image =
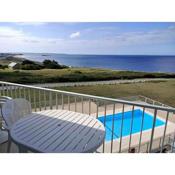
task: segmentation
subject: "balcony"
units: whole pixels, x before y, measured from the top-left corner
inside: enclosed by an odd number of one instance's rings
[[[103,144],[95,151],[99,153],[108,153],[141,152],[145,153],[158,152],[174,152],[175,128],[175,109],[171,107],[146,97],[140,96],[130,98],[116,99],[82,94],[51,89],[27,85],[18,84],[0,81],[0,96],[8,96],[14,98],[25,98],[31,103],[33,112],[37,112],[50,109],[50,110],[59,109],[78,112],[79,113],[90,115],[100,120],[103,124],[106,130],[106,136]],[[6,134],[0,130],[0,152],[6,152]],[[12,152],[18,152],[18,150],[13,143]]]

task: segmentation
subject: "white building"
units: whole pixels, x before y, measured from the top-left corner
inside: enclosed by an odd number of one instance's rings
[[[19,63],[13,62],[11,62],[8,66],[9,69],[15,69],[18,65],[19,67]]]

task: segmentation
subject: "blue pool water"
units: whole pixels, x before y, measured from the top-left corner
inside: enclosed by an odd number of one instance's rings
[[[114,115],[107,115],[106,117],[106,121],[104,116],[98,118],[103,124],[105,123],[106,134],[105,139],[106,141],[110,141],[112,137],[112,130],[113,116],[114,118],[114,132],[113,139],[115,139],[120,138],[121,134],[121,127],[122,117],[122,113],[119,113]],[[132,134],[137,133],[141,131],[141,127],[143,114],[143,111],[139,109],[135,110],[134,111],[133,116],[133,121]],[[124,112],[123,125],[122,133],[122,137],[125,136],[130,135],[131,129],[132,115],[132,111],[127,111],[129,112]],[[153,116],[145,112],[144,116],[143,127],[143,131],[146,130],[151,129],[153,125]],[[156,121],[156,127],[160,126],[165,124],[165,122],[157,118]]]

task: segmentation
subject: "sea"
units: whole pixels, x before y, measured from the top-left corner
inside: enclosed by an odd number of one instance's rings
[[[37,61],[42,61],[45,59],[50,59],[55,60],[60,64],[62,64],[73,67],[80,67],[97,68],[101,68],[117,70],[139,71],[150,72],[164,72],[175,73],[175,56],[157,55],[92,55],[70,54],[66,54],[44,53],[23,53],[22,57]]]

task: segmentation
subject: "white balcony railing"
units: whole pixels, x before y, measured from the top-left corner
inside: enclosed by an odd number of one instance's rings
[[[144,103],[132,101],[95,96],[64,91],[33,86],[27,85],[18,84],[0,81],[0,96],[9,96],[13,98],[24,98],[30,101],[32,106],[33,111],[37,112],[38,111],[50,109],[64,109],[77,112],[84,113],[91,115],[97,118],[104,116],[103,124],[107,128],[106,122],[109,116],[112,117],[111,122],[111,139],[106,140],[103,144],[97,151],[98,152],[160,152],[164,151],[164,148],[168,146],[168,151],[173,151],[174,140],[175,122],[175,108],[163,105],[154,105],[146,103],[146,100]],[[142,115],[140,132],[134,133],[133,130],[134,119],[135,117],[134,113],[136,109],[140,109],[142,111]],[[122,133],[124,125],[124,114],[129,110],[132,114],[130,126],[130,134],[126,136]],[[144,118],[147,113],[151,114],[153,116],[153,120],[152,127],[148,130],[144,130]],[[121,125],[116,128],[114,120],[115,118],[115,114],[121,113]],[[156,119],[160,119],[166,123],[162,126],[156,127]],[[120,130],[120,135],[115,139],[115,129]]]

